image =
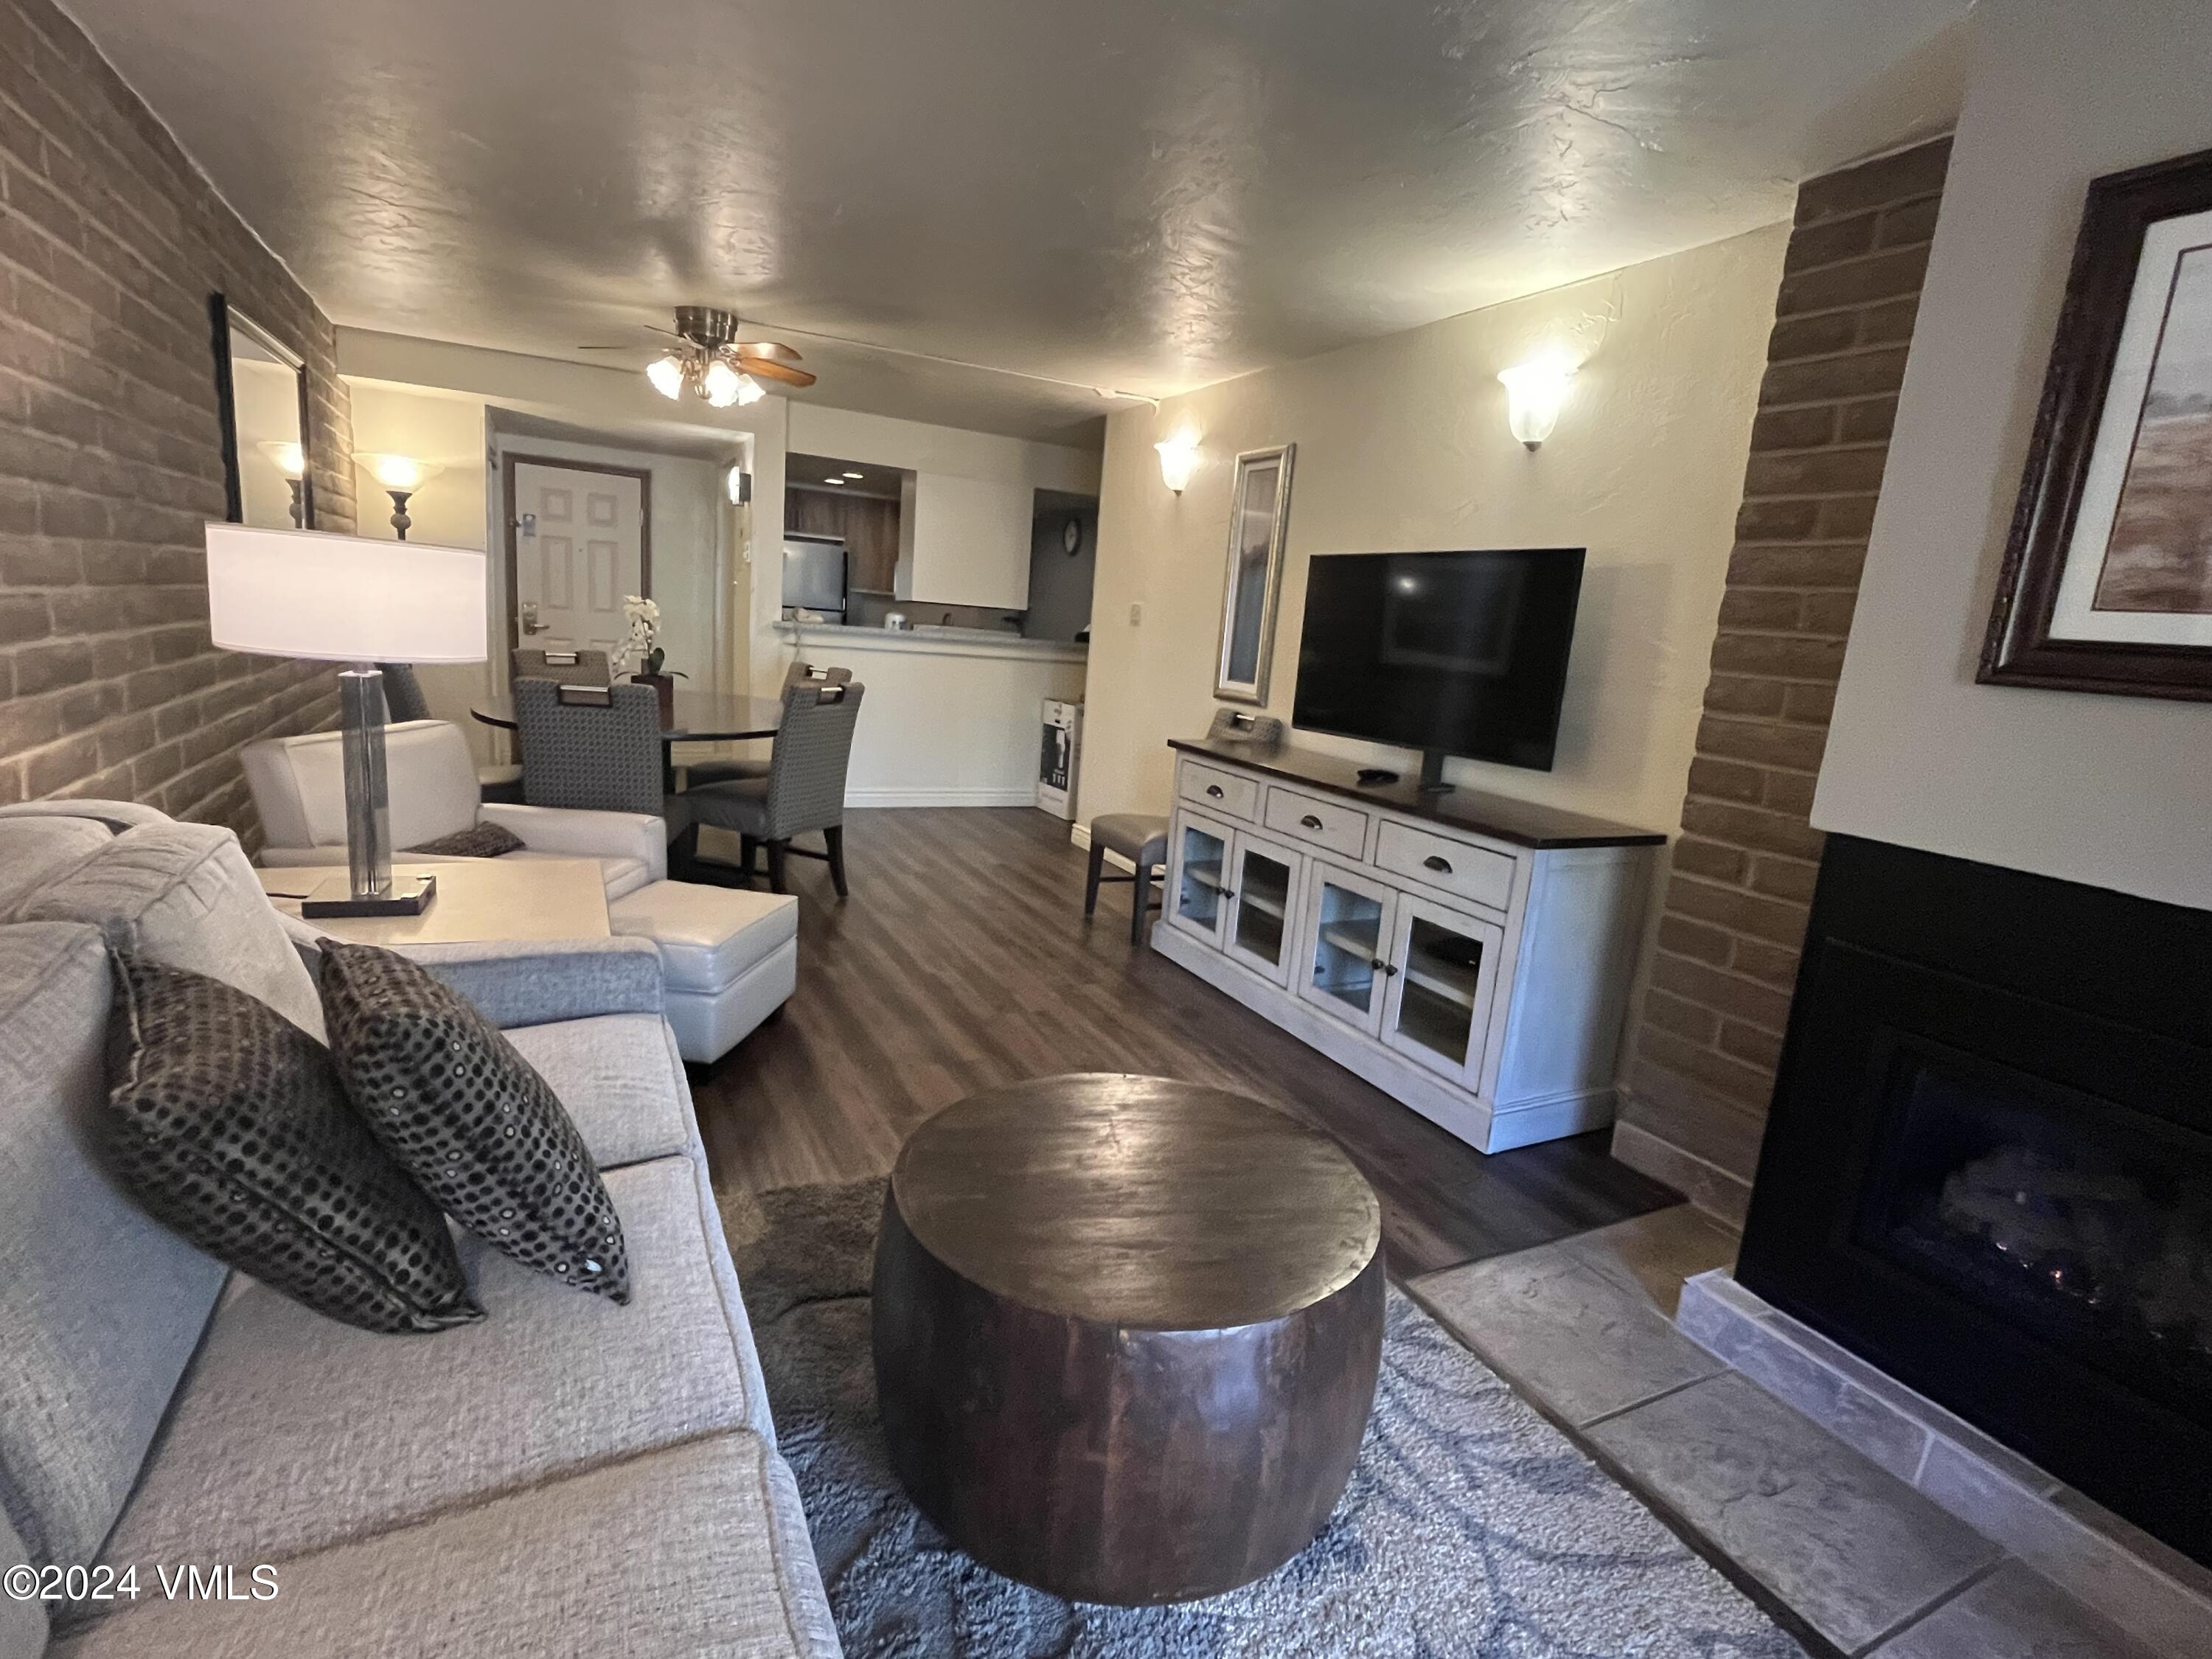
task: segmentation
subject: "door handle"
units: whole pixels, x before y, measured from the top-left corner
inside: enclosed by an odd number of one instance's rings
[[[524,602],[520,608],[520,630],[526,635],[533,635],[546,630],[547,625],[540,622],[538,605],[535,602]]]
[[[1453,867],[1449,860],[1439,855],[1431,855],[1424,860],[1424,866],[1431,871],[1442,873],[1452,873]]]
[[[1218,799],[1224,798],[1224,792],[1219,785],[1207,785],[1206,793],[1210,798]]]
[[[1400,971],[1396,966],[1379,957],[1370,959],[1370,969],[1388,976],[1395,975]]]
[[[1317,816],[1309,813],[1302,817],[1299,821],[1302,826],[1311,830],[1318,831],[1323,829],[1323,823]]]

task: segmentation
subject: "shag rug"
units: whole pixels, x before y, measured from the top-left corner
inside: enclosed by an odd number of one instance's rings
[[[849,1659],[1048,1659],[1389,1656],[1411,1659],[1802,1659],[1802,1650],[1396,1288],[1391,1288],[1376,1403],[1351,1481],[1330,1522],[1310,1547],[1276,1572],[1249,1587],[1204,1601],[1139,1610],[1071,1603],[996,1575],[952,1546],[908,1500],[890,1468],[878,1423],[870,1343],[870,1269],[885,1183],[875,1181],[728,1197],[723,1215],[764,1368],[781,1449],[796,1474],[839,1634]]]

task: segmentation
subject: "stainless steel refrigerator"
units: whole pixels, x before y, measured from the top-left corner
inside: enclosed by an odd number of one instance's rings
[[[786,532],[783,545],[782,610],[787,618],[799,608],[829,617],[842,624],[847,618],[848,552],[843,538]]]

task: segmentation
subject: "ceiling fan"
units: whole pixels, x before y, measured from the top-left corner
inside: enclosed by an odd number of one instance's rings
[[[689,392],[718,408],[750,404],[765,395],[763,379],[799,388],[815,384],[816,375],[793,366],[802,360],[800,352],[781,342],[739,340],[739,320],[733,313],[713,307],[687,306],[676,307],[673,331],[647,325],[652,331],[672,337],[678,343],[645,370],[655,389],[672,400]],[[586,345],[579,349],[619,350],[627,347]]]

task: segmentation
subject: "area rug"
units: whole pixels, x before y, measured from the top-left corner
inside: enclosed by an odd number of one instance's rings
[[[877,1420],[869,1334],[871,1260],[884,1187],[879,1180],[727,1198],[723,1216],[760,1350],[781,1449],[796,1474],[840,1637],[849,1659],[1199,1659],[1199,1656],[1404,1659],[1802,1659],[1801,1648],[1403,1294],[1391,1289],[1376,1404],[1352,1477],[1332,1520],[1309,1549],[1258,1583],[1205,1601],[1143,1610],[1070,1603],[999,1577],[951,1546],[906,1498],[888,1464]]]

